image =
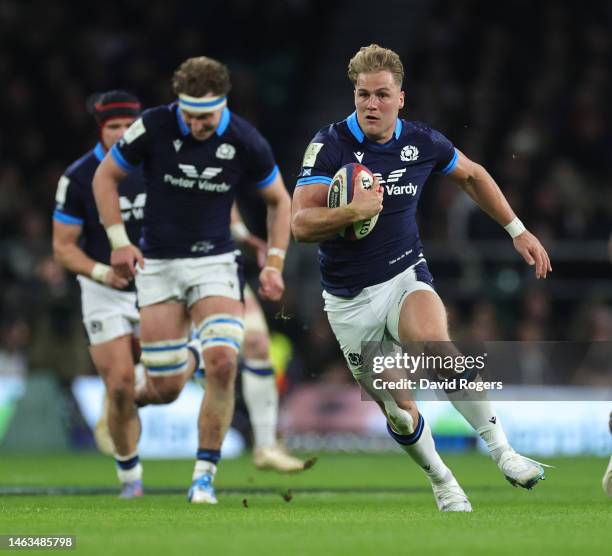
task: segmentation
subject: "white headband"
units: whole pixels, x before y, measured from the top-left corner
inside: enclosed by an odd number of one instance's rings
[[[226,106],[227,102],[227,96],[199,97],[193,97],[181,93],[178,100],[179,108],[191,113],[206,113],[218,110]]]

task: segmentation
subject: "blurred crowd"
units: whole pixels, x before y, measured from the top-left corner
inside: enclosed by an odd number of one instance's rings
[[[436,177],[421,199],[420,226],[430,265],[447,308],[453,337],[486,340],[612,340],[612,283],[608,247],[612,225],[612,130],[610,109],[612,48],[612,8],[604,0],[591,2],[588,7],[551,1],[510,3],[501,18],[497,3],[463,0],[430,2],[432,10],[418,35],[407,41],[402,57],[406,67],[406,118],[426,121],[447,135],[469,157],[483,164],[499,182],[515,210],[551,251],[554,273],[545,283],[537,283],[512,249],[506,233],[456,188]],[[79,294],[75,280],[52,261],[50,240],[51,218],[57,181],[65,167],[96,143],[96,127],[85,109],[85,99],[93,92],[122,87],[136,93],[147,107],[171,100],[169,80],[177,64],[189,56],[205,54],[222,59],[232,70],[231,107],[258,125],[271,142],[290,189],[303,153],[291,151],[292,115],[308,104],[307,85],[312,64],[325,64],[325,36],[338,18],[350,16],[349,3],[308,0],[179,2],[127,0],[121,3],[76,4],[68,10],[48,9],[42,1],[3,0],[0,4],[0,117],[3,123],[0,139],[0,375],[24,375],[28,369],[52,369],[65,379],[93,371],[80,321]],[[343,381],[350,379],[322,310],[316,265],[316,248],[296,245],[287,262],[288,291],[282,308],[265,304],[272,329],[287,338],[293,349],[286,366],[289,383],[321,378]],[[384,42],[384,35],[374,33],[360,42]]]

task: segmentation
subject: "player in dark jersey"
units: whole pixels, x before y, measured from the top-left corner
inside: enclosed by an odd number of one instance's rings
[[[81,288],[83,321],[89,338],[91,357],[106,386],[108,397],[108,426],[112,440],[113,447],[100,447],[106,451],[114,451],[119,479],[123,486],[121,496],[125,498],[142,496],[142,468],[139,462],[137,447],[140,425],[134,401],[134,366],[133,343],[138,336],[139,321],[134,284],[110,267],[110,244],[100,220],[93,195],[92,182],[95,171],[107,152],[140,115],[141,105],[136,97],[124,91],[116,90],[100,94],[90,106],[100,130],[100,140],[95,147],[67,168],[59,181],[56,196],[56,207],[53,217],[53,246],[55,258],[67,269],[77,274]],[[131,241],[137,242],[140,237],[146,194],[141,170],[137,169],[121,185],[118,193],[121,207],[121,217]]]
[[[247,283],[244,290],[245,311],[244,320],[245,332],[240,364],[242,396],[249,415],[253,434],[253,461],[258,469],[272,469],[282,472],[296,472],[304,470],[304,462],[289,453],[277,440],[278,412],[278,393],[275,375],[270,353],[270,335],[264,312],[255,294]],[[259,267],[264,266],[267,253],[267,245],[265,241],[251,233],[243,222],[238,207],[234,205],[231,215],[231,228],[232,236],[241,247],[248,247],[254,251]]]
[[[113,249],[111,259],[113,267],[124,277],[135,275],[141,316],[142,361],[153,378],[158,399],[170,401],[178,395],[193,368],[189,361],[186,347],[191,321],[195,324],[202,343],[207,385],[199,420],[199,446],[193,479],[188,498],[192,503],[217,503],[212,483],[220,455],[221,443],[232,417],[237,356],[244,334],[241,269],[230,231],[230,212],[235,195],[244,187],[257,187],[266,203],[268,212],[268,251],[266,263],[260,274],[260,293],[266,299],[279,300],[284,290],[282,267],[289,234],[290,200],[268,143],[253,126],[226,108],[230,82],[228,69],[216,60],[200,57],[186,60],[173,75],[173,87],[179,102],[147,110],[130,128],[102,162],[94,179],[96,201]],[[120,217],[117,186],[141,162],[144,169],[147,197],[140,250],[129,240]],[[138,397],[139,403],[155,402],[155,396]]]
[[[387,334],[396,342],[445,342],[448,347],[449,338],[445,308],[432,286],[432,278],[423,254],[415,217],[418,199],[433,171],[448,175],[486,212],[509,232],[517,250],[530,265],[535,265],[536,278],[545,278],[551,267],[547,253],[538,240],[522,225],[493,179],[482,166],[470,160],[439,132],[422,123],[403,120],[397,116],[404,104],[403,67],[398,55],[376,44],[361,49],[350,61],[348,74],[355,87],[354,96],[356,111],[343,121],[327,126],[318,132],[307,149],[293,199],[292,231],[297,241],[320,242],[319,255],[326,310],[329,320],[355,378],[377,399],[387,419],[390,434],[425,471],[431,482],[439,509],[443,511],[472,511],[468,499],[436,451],[430,429],[411,400],[397,400],[395,396],[381,394],[373,389],[372,376],[362,365],[362,341],[381,342]],[[485,441],[492,456],[504,474],[513,484],[530,488],[544,476],[541,465],[515,453],[509,445],[498,418],[484,395],[462,392],[448,397]],[[340,208],[327,208],[327,190],[333,176],[340,167],[351,162],[363,163],[376,175],[375,186],[369,189],[356,188],[352,202]],[[378,222],[370,234],[358,241],[346,241],[337,233],[351,224],[379,214]],[[451,368],[445,375],[450,378],[457,376]]]

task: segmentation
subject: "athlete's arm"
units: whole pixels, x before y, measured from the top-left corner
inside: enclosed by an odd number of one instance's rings
[[[284,292],[284,284],[282,276],[285,255],[289,241],[290,227],[290,209],[291,201],[279,171],[271,184],[260,190],[267,208],[267,222],[268,250],[265,264],[260,274],[260,284],[259,293],[264,298],[272,300],[279,300]]]
[[[230,227],[232,236],[234,240],[249,247],[254,250],[258,266],[262,268],[265,266],[268,248],[267,243],[259,237],[251,233],[244,223],[236,203],[235,201],[231,210],[231,222]]]
[[[476,202],[478,206],[502,226],[506,227],[516,219],[516,215],[509,204],[496,182],[483,166],[473,161],[457,150],[458,158],[455,168],[448,174],[454,182]],[[536,278],[546,278],[547,272],[552,271],[550,260],[546,251],[538,239],[526,229],[513,239],[514,246],[529,265],[535,265]]]
[[[107,154],[98,167],[94,176],[93,183],[93,190],[99,214],[103,225],[107,228],[113,225],[123,224],[120,207],[118,188],[120,183],[128,174]]]
[[[119,289],[125,288],[128,284],[128,280],[122,278],[115,274],[111,268],[90,258],[78,245],[78,240],[81,234],[82,226],[78,225],[66,224],[53,220],[53,251],[55,260],[67,269],[77,274],[89,277],[109,286]]]
[[[355,222],[370,218],[379,213],[382,209],[383,191],[375,177],[375,186],[368,190],[356,187],[351,204],[336,208],[327,208],[327,201],[328,187],[324,184],[313,184],[296,187],[293,196],[291,230],[296,241],[305,242],[319,242],[335,236],[341,230]]]
[[[125,229],[121,215],[118,190],[119,184],[128,174],[107,154],[98,167],[93,180],[93,190],[99,214],[102,222],[106,229],[112,249],[111,262],[114,270],[121,276],[125,278],[132,278],[136,271],[135,262],[144,268],[144,259],[139,249],[130,242]]]

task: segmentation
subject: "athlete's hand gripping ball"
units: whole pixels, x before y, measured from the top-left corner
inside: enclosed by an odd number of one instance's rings
[[[351,212],[351,218],[352,224],[339,231],[339,235],[345,239],[352,241],[362,239],[371,233],[383,208],[383,190],[376,176],[364,165],[355,163],[350,163],[341,167],[334,176],[328,191],[327,205],[330,209],[346,206]]]
[[[355,212],[356,218],[359,221],[371,218],[379,214],[383,208],[383,197],[384,189],[380,184],[377,177],[373,176],[373,186],[368,189],[361,187],[355,187],[353,191],[353,196],[352,200],[349,204]]]

